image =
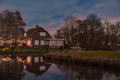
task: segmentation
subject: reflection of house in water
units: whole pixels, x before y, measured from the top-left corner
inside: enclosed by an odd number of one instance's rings
[[[30,72],[35,74],[37,76],[42,74],[46,71],[47,71],[51,64],[46,63],[43,61],[43,57],[41,56],[27,56],[25,66],[24,64],[24,69]]]
[[[11,57],[13,56],[6,56],[2,58],[0,56],[0,80],[22,80],[22,79],[25,74],[24,72],[23,74],[23,70],[27,70],[27,71],[36,75],[37,76],[42,74],[46,71],[47,71],[51,64],[46,63],[44,62],[42,57],[40,56],[29,56],[23,55],[25,56],[17,56],[13,58]]]

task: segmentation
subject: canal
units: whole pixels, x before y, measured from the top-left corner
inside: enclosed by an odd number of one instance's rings
[[[60,62],[62,63],[51,62],[49,61],[44,61],[42,55],[0,55],[0,80],[120,80],[120,72],[112,71],[111,69],[109,72],[109,70],[93,67],[86,66],[80,65],[68,64]]]

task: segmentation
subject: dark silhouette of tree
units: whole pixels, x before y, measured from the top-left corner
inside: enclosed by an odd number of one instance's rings
[[[24,29],[22,28],[26,25],[21,16],[20,12],[18,11],[12,12],[8,10],[6,10],[0,13],[0,36],[2,40],[13,40],[11,41],[16,42],[21,36],[22,38],[21,34],[21,32],[22,34],[21,29]]]
[[[83,49],[88,50],[94,50],[113,49],[111,50],[117,49],[118,45],[119,43],[120,45],[120,22],[119,22],[115,24],[106,23],[104,24],[102,23],[100,18],[96,15],[94,14],[90,14],[87,18],[83,20],[78,19],[74,18],[76,17],[70,16],[66,18],[65,18],[64,22],[64,26],[63,26],[57,30],[57,32],[55,36],[56,38],[60,38],[65,39],[68,43],[69,45],[74,46],[79,46]]]
[[[77,37],[78,44],[81,48],[88,49],[88,45],[89,41],[88,43],[89,32],[87,28],[86,21],[87,20],[78,20],[76,21],[77,25],[77,34],[76,39]]]
[[[69,16],[64,19],[64,24],[60,29],[59,27],[59,31],[58,29],[55,36],[57,38],[61,38],[66,39],[67,43],[74,46],[75,44],[76,46],[76,40],[75,42],[76,38],[75,40],[76,30],[76,18],[73,16]]]
[[[106,22],[104,26],[105,26],[105,48],[108,49],[112,49],[113,50],[117,48],[120,40],[120,23],[119,22],[115,24],[111,24],[110,22]]]
[[[89,32],[88,31],[89,35],[88,38],[89,42],[88,40],[89,44],[88,42],[89,49],[93,49],[91,50],[96,49],[98,48],[99,49],[103,47],[102,44],[103,46],[104,29],[102,25],[101,20],[98,16],[94,14],[91,14],[87,17],[86,22],[87,28]]]

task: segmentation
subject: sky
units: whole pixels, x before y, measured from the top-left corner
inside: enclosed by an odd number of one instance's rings
[[[114,23],[118,21],[120,21],[120,0],[0,0],[0,12],[2,12],[4,10],[16,11],[16,10],[20,11],[23,18],[26,23],[27,24],[26,29],[33,27],[36,25],[40,25],[41,26],[49,32],[52,36],[58,28],[62,26],[63,22],[65,17],[72,15],[79,19],[85,19],[88,15],[92,13],[97,14],[101,19],[106,21],[106,20]]]

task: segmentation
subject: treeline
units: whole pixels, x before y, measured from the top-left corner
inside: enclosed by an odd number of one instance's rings
[[[56,38],[61,38],[66,40],[66,46],[79,46],[83,49],[88,50],[113,50],[118,49],[118,48],[120,45],[120,22],[119,22],[115,24],[113,24],[109,22],[102,23],[101,18],[100,19],[97,15],[93,14],[90,14],[87,18],[83,20],[77,19],[76,18],[72,16],[66,17],[64,21],[64,25],[58,29],[55,35]]]

